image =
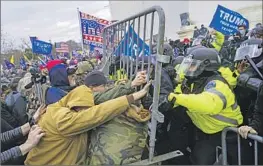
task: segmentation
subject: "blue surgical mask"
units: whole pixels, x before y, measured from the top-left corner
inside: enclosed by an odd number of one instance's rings
[[[243,37],[245,35],[246,31],[247,30],[239,30],[240,33]]]

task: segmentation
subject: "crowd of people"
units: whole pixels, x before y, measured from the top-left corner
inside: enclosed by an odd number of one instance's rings
[[[151,61],[143,57],[139,59],[140,68],[134,69],[132,75],[127,74],[124,67],[120,66],[123,56],[117,56],[111,63],[109,70],[109,78],[99,69],[100,59],[94,57],[84,58],[76,64],[72,65],[65,59],[49,60],[45,67],[40,69],[34,65],[34,62],[28,63],[26,68],[1,71],[1,164],[18,165],[120,165],[133,163],[148,158],[149,150],[149,142],[148,127],[151,117],[151,109],[155,88],[153,83],[155,76],[154,67],[156,63],[156,47],[153,47]],[[159,94],[159,105],[158,109],[165,117],[164,123],[159,123],[157,127],[155,151],[155,155],[161,155],[178,149],[185,155],[162,162],[166,165],[213,165],[216,161],[217,147],[221,146],[221,135],[223,130],[228,127],[237,127],[239,135],[243,138],[242,142],[242,164],[253,164],[254,160],[253,146],[247,134],[256,134],[263,137],[263,56],[262,52],[263,28],[259,23],[250,33],[243,25],[239,27],[240,32],[229,38],[214,30],[210,31],[203,26],[196,33],[202,33],[210,36],[201,38],[201,42],[194,42],[195,38],[200,40],[197,34],[177,56],[174,52],[175,44],[164,43],[164,50],[163,55],[170,56],[170,62],[162,64],[161,83]],[[236,135],[232,133],[227,135],[228,164],[236,165],[238,163]],[[263,154],[262,144],[258,144],[259,156]],[[263,164],[262,157],[259,158],[259,164]],[[141,65],[142,60],[146,66]]]

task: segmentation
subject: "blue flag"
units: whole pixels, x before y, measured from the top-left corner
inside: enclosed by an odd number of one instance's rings
[[[26,62],[24,58],[25,57],[20,57],[20,67],[24,70],[25,70],[27,65],[26,66]]]
[[[135,58],[137,54],[137,56],[141,55],[143,52],[143,44],[144,46],[144,55],[148,56],[150,54],[150,50],[148,45],[140,38],[138,37],[138,36],[132,27],[130,25],[129,29],[129,32],[126,32],[125,36],[119,44],[115,51],[115,55],[118,56],[121,54],[124,54],[126,56],[133,56],[131,57]],[[137,39],[139,38],[139,45],[137,45]],[[133,41],[132,39],[133,36]],[[138,53],[136,52],[139,51]],[[129,39],[128,37],[129,35]]]
[[[209,26],[209,27],[213,28],[218,31],[224,34],[225,35],[231,35],[237,32],[238,30],[238,25],[245,25],[249,30],[249,21],[240,14],[236,12],[224,7],[220,5],[218,5],[212,20]]]
[[[31,44],[34,40],[38,40],[38,38],[37,37],[30,37]]]
[[[33,39],[35,40],[31,40],[32,46],[32,52],[38,54],[48,55],[51,54],[52,48],[52,44],[50,43],[39,40]]]
[[[9,69],[14,68],[16,66],[7,60],[4,60],[5,64],[8,70]]]

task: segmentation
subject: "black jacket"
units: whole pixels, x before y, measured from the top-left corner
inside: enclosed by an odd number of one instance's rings
[[[257,131],[259,135],[263,136],[263,84],[261,84],[261,86],[258,92],[257,97],[255,104],[254,110],[252,116],[251,120],[249,124],[249,126],[250,126]]]
[[[21,95],[20,93],[13,91],[9,93],[6,98],[6,103],[13,116],[18,120],[18,126],[20,126],[28,122],[27,107],[27,103],[26,98]]]
[[[5,103],[1,101],[1,124],[2,124],[1,128],[1,132],[4,132],[17,127],[19,126],[18,120],[14,117],[10,111]]]

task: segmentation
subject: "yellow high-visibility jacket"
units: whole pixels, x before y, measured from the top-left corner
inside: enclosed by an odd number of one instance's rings
[[[241,113],[240,108],[236,102],[235,95],[227,84],[221,81],[217,80],[212,80],[207,83],[201,93],[197,94],[177,94],[171,93],[168,98],[170,102],[175,96],[176,100],[175,105],[179,105],[187,108],[187,113],[196,127],[197,127],[205,133],[209,134],[213,134],[221,131],[225,128],[230,126],[235,127],[243,123],[243,117]]]
[[[237,79],[240,74],[239,74],[237,70],[231,71],[232,70],[228,67],[220,67],[218,71],[219,71],[221,75],[228,83],[231,87],[233,90],[236,87],[237,83]]]
[[[224,35],[221,33],[217,31],[216,30],[215,36],[215,40],[212,44],[217,51],[220,51],[222,46],[224,42]]]
[[[117,70],[115,75],[110,75],[109,78],[114,81],[116,81],[125,79],[129,78],[127,76],[127,74],[122,74],[125,73],[123,69],[118,69],[120,70]]]

